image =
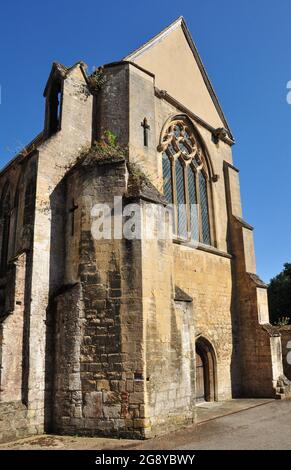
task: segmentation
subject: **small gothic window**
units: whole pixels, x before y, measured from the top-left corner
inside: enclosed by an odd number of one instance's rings
[[[47,127],[49,136],[55,133],[60,130],[61,118],[61,82],[56,80],[51,86],[50,92],[47,98]]]
[[[1,232],[1,243],[0,266],[0,275],[4,275],[7,269],[8,255],[9,246],[10,224],[11,213],[10,200],[10,193],[9,188],[7,185],[4,189],[1,201],[0,211],[1,227],[2,228]]]
[[[24,209],[23,224],[25,225],[29,225],[33,224],[34,217],[35,195],[35,186],[34,181],[29,181],[27,184],[25,192],[24,201]]]
[[[210,246],[211,242],[210,211],[209,206],[209,173],[205,155],[203,151],[202,146],[189,120],[185,117],[181,117],[173,120],[169,125],[165,131],[161,145],[162,155],[163,182],[164,194],[168,202],[175,204],[175,218],[174,225],[177,236],[184,239],[189,239],[201,242]]]

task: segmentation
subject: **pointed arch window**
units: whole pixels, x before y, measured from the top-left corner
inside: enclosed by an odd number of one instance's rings
[[[175,208],[175,214],[174,229],[178,237],[184,239],[198,241],[204,244],[211,245],[212,241],[210,217],[211,212],[210,195],[210,181],[207,161],[201,145],[189,120],[185,117],[181,117],[173,120],[167,128],[161,144],[162,156],[163,180],[164,195],[169,203],[173,203]]]
[[[23,225],[30,225],[33,223],[34,217],[35,195],[35,184],[33,180],[29,180],[26,186],[25,192],[24,203]]]
[[[48,136],[53,135],[61,129],[61,118],[62,96],[62,84],[60,80],[55,79],[51,84],[46,99],[46,129]]]

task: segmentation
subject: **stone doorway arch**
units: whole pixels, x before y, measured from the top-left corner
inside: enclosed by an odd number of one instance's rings
[[[196,401],[217,401],[217,376],[216,357],[214,349],[210,342],[204,337],[199,337],[196,341]]]

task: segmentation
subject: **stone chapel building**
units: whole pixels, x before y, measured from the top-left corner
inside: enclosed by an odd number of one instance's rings
[[[281,337],[269,323],[266,286],[256,274],[252,227],[242,217],[238,171],[232,160],[233,136],[183,18],[179,18],[162,32],[119,62],[107,64],[89,76],[82,61],[69,68],[54,62],[44,93],[46,105],[44,130],[0,172],[0,440],[52,430],[57,433],[145,438],[195,421],[195,404],[199,401],[229,400],[233,397],[284,397],[290,388],[283,374]],[[142,216],[150,205],[185,204],[186,212],[173,211],[167,222],[174,239],[150,239],[142,233],[140,239],[113,238],[96,240],[92,233],[95,204],[106,203],[113,207],[114,197],[121,198],[123,210],[133,202]],[[153,211],[153,224],[159,225],[157,213]],[[199,209],[194,215],[189,209],[193,204]]]

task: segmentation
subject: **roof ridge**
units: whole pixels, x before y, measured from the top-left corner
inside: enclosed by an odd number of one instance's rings
[[[171,31],[180,25],[184,20],[183,16],[179,16],[179,17],[162,30],[140,46],[134,50],[129,54],[122,58],[123,61],[127,61],[131,59],[134,56],[138,56],[139,51],[140,51],[145,48],[151,47],[151,43],[155,42],[158,38],[161,38],[165,36]]]
[[[199,68],[206,87],[207,88],[217,112],[225,127],[229,134],[230,138],[234,141],[234,138],[223,111],[218,98],[215,92],[211,81],[207,73],[197,48],[193,40],[190,32],[183,16],[180,16],[173,22],[138,48],[123,58],[124,61],[134,61],[138,57],[145,52],[156,43],[160,41],[174,30],[180,25],[190,48]]]

